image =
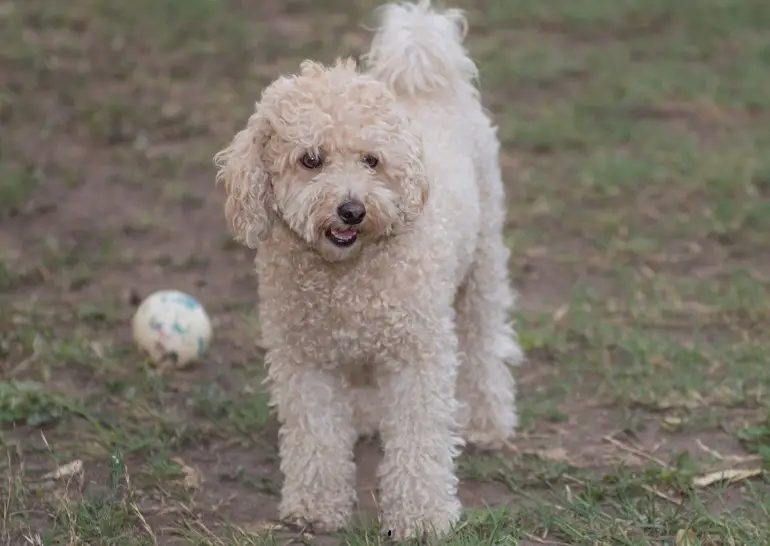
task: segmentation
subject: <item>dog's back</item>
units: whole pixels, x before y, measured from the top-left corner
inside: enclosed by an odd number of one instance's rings
[[[459,267],[454,280],[462,278],[474,252],[478,236],[490,227],[484,217],[490,209],[498,211],[503,200],[498,164],[498,144],[496,129],[482,107],[476,81],[479,70],[463,44],[468,26],[463,11],[458,9],[437,10],[431,6],[430,0],[420,0],[416,3],[390,3],[379,8],[379,22],[368,53],[364,57],[369,74],[387,84],[407,111],[422,135],[425,167],[431,178],[431,194],[422,219],[425,224],[444,224],[442,231],[429,226],[427,232],[442,238],[434,244],[446,246],[446,250],[459,258]],[[461,219],[464,223],[451,225],[447,219]]]
[[[463,44],[469,26],[462,10],[453,8],[440,11],[433,7],[430,0],[420,0],[415,3],[390,3],[378,8],[379,22],[368,52],[363,57],[369,74],[386,83],[403,104],[412,118],[423,130],[429,155],[432,140],[460,147],[463,155],[471,155],[476,169],[486,170],[490,148],[497,150],[496,130],[481,104],[479,91],[477,87],[478,68]]]

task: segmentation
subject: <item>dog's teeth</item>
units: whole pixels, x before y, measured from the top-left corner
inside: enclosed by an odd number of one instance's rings
[[[352,230],[333,230],[332,232],[335,237],[342,239],[348,239],[352,238],[355,234],[356,233]]]

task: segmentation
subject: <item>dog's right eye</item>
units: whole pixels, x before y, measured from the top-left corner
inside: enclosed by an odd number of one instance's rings
[[[301,165],[307,169],[312,170],[316,169],[322,166],[323,162],[321,157],[317,154],[313,153],[306,153],[301,157],[300,161]]]

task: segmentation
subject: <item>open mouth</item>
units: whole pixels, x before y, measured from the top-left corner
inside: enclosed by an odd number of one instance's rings
[[[327,238],[335,245],[341,247],[347,247],[351,246],[356,242],[358,234],[355,230],[348,228],[332,228],[326,231]]]

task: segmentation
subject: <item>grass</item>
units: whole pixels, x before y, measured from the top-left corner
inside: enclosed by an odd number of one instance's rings
[[[759,0],[708,0],[680,5],[661,0],[490,0],[481,4],[460,1],[471,19],[470,49],[480,66],[483,97],[500,126],[509,210],[506,238],[513,250],[511,270],[522,297],[516,321],[530,362],[519,370],[521,430],[516,453],[465,454],[459,464],[467,515],[443,545],[765,545],[770,543],[770,490],[764,470],[770,457],[770,343],[767,339],[770,225],[770,69],[770,50],[766,38],[770,8]],[[0,4],[0,22],[10,30],[2,48],[0,201],[0,442],[4,450],[0,544],[61,545],[75,544],[236,546],[299,543],[366,545],[382,543],[363,489],[361,520],[335,537],[312,536],[272,526],[280,486],[275,427],[262,387],[249,252],[229,242],[221,218],[221,197],[215,194],[210,158],[243,122],[262,86],[307,56],[329,61],[339,54],[360,54],[367,44],[363,23],[377,2],[295,1],[276,7],[204,0],[146,0],[115,6],[94,0],[73,0],[65,10],[42,0]],[[168,286],[197,293],[215,319],[216,342],[205,361],[190,370],[160,373],[135,352],[127,327],[137,298]]]
[[[0,214],[16,212],[16,209],[23,203],[35,184],[35,177],[31,174],[19,169],[8,166],[6,163],[0,160],[0,203],[2,203],[0,210]]]

